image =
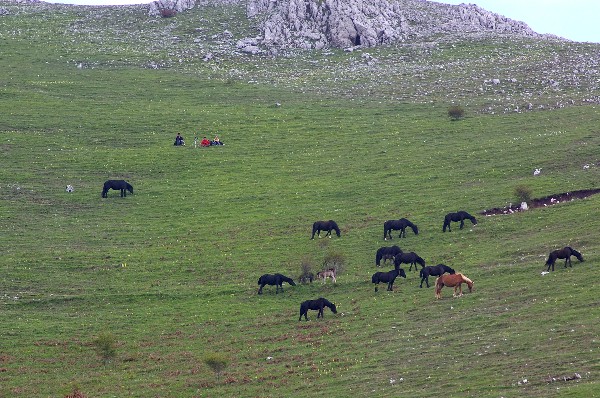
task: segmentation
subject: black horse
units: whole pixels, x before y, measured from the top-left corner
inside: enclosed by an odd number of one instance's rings
[[[395,246],[387,247],[381,247],[377,250],[376,255],[376,266],[380,266],[381,260],[383,259],[385,264],[386,259],[392,259],[398,254],[402,253],[402,251],[399,246],[393,245]]]
[[[327,221],[317,221],[313,224],[311,240],[312,238],[313,240],[316,232],[320,239],[320,234],[321,230],[327,231],[326,237],[331,237],[331,230],[335,230],[338,237],[340,237],[341,233],[339,228],[336,222],[332,220]]]
[[[384,223],[384,240],[387,240],[388,235],[391,240],[392,238],[391,230],[400,230],[399,238],[406,237],[406,228],[409,227],[412,229],[415,235],[418,235],[418,227],[406,218],[402,218],[398,220],[389,220]]]
[[[300,313],[299,322],[304,315],[306,321],[308,320],[307,316],[308,310],[318,310],[317,318],[323,318],[323,311],[324,307],[330,308],[333,313],[338,313],[335,305],[326,299],[321,297],[315,300],[308,300],[301,303],[300,309]]]
[[[110,189],[116,190],[120,190],[120,196],[125,198],[126,194],[126,190],[133,194],[133,186],[128,183],[124,180],[107,180],[104,184],[102,194],[102,198],[107,198],[107,194]]]
[[[469,219],[473,225],[477,225],[477,221],[474,216],[470,215],[467,211],[459,211],[455,213],[449,213],[445,216],[444,221],[443,228],[443,232],[445,232],[447,227],[449,232],[451,232],[450,224],[452,221],[456,222],[460,221],[460,229],[463,229],[464,225],[464,220]]]
[[[557,259],[565,259],[565,263],[564,267],[566,268],[568,264],[571,268],[572,266],[570,257],[575,256],[580,262],[584,261],[582,254],[571,247],[567,246],[559,250],[555,250],[550,253],[545,265],[549,266],[548,267],[547,271],[549,271],[551,267],[554,272],[554,265]]]
[[[427,266],[421,269],[420,273],[421,279],[420,288],[422,288],[422,283],[425,281],[428,289],[430,287],[428,281],[428,276],[440,276],[447,272],[447,273],[451,274],[455,274],[455,270],[443,264],[439,264],[435,266]]]
[[[417,263],[421,265],[422,268],[425,267],[425,260],[420,257],[414,252],[407,252],[409,253],[404,252],[396,255],[394,262],[396,270],[402,264],[410,264],[409,271],[411,271],[414,264],[415,268],[415,272],[417,269]]]
[[[395,280],[399,275],[404,278],[406,278],[406,273],[402,268],[398,268],[388,272],[378,272],[372,275],[372,281],[375,285],[375,292],[379,291],[378,290],[378,284],[381,282],[388,283],[387,291],[393,291],[393,284]]]
[[[292,279],[281,274],[276,274],[265,274],[261,276],[258,280],[258,285],[260,285],[258,292],[258,294],[262,294],[262,290],[265,285],[276,285],[276,295],[280,288],[283,293],[282,282],[286,282],[292,286],[297,286]]]

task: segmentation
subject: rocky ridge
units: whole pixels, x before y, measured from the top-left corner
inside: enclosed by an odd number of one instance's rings
[[[493,32],[499,34],[512,34],[531,37],[540,36],[525,24],[485,10],[473,4],[451,5],[422,0],[357,0],[351,1],[333,0],[249,0],[247,4],[247,17],[256,19],[261,33],[259,44],[269,47],[320,49],[329,47],[342,48],[350,48],[355,46],[372,47],[379,45],[397,43],[417,39],[421,40],[449,33]]]

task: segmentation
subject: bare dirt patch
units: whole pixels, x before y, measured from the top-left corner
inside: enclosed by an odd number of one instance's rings
[[[555,194],[540,198],[534,199],[527,203],[527,209],[551,206],[553,205],[570,201],[577,199],[583,199],[595,194],[600,193],[600,189],[588,189],[586,190],[581,190],[563,193]],[[524,211],[521,207],[521,203],[500,208],[494,208],[485,210],[479,213],[486,216],[513,214],[519,212]]]

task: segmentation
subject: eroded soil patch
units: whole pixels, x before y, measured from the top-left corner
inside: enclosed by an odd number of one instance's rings
[[[527,203],[528,209],[543,207],[545,207],[577,199],[583,199],[592,195],[600,193],[600,189],[588,189],[586,190],[582,190],[563,193],[550,195],[542,198],[534,199]],[[508,206],[501,208],[494,208],[483,211],[479,213],[488,216],[494,215],[511,214],[524,211],[519,203],[514,205]]]

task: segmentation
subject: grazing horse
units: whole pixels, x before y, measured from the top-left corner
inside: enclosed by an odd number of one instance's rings
[[[553,272],[554,270],[554,265],[557,259],[565,259],[564,267],[566,268],[568,264],[571,268],[572,266],[570,257],[575,256],[580,262],[584,261],[582,254],[571,247],[567,246],[559,250],[555,250],[550,253],[545,265],[549,266],[548,267],[547,271],[549,271],[551,266]]]
[[[378,284],[381,282],[388,283],[387,291],[393,291],[393,284],[395,280],[399,275],[404,278],[406,278],[406,273],[402,268],[398,268],[388,272],[378,272],[372,275],[372,281],[375,285],[375,292],[379,291],[378,290]]]
[[[399,268],[402,263],[406,264],[410,264],[409,271],[411,271],[414,264],[416,272],[417,268],[417,263],[421,265],[422,268],[425,267],[425,260],[420,257],[414,252],[407,252],[409,253],[404,252],[399,254],[395,256],[394,265],[395,263],[395,268]]]
[[[323,318],[323,311],[324,307],[330,308],[333,313],[338,313],[335,305],[326,299],[321,297],[315,300],[308,300],[301,303],[300,309],[300,313],[299,322],[304,314],[305,320],[308,320],[307,316],[308,310],[318,310],[317,320],[319,317]]]
[[[428,276],[440,276],[444,274],[444,273],[455,274],[455,270],[443,264],[439,264],[435,266],[427,266],[421,269],[420,274],[421,278],[420,288],[422,288],[422,283],[425,281],[428,289],[430,287],[428,281]]]
[[[120,190],[120,196],[125,198],[126,194],[126,190],[133,194],[133,186],[128,183],[124,180],[107,180],[104,184],[102,192],[102,197],[107,199],[107,194],[110,189],[116,190]]]
[[[381,247],[377,250],[375,263],[376,261],[376,266],[380,266],[381,261],[383,258],[384,262],[388,259],[392,259],[398,254],[402,253],[402,251],[399,246],[393,245],[395,246],[387,247]]]
[[[281,274],[276,274],[265,274],[261,276],[258,280],[258,285],[260,285],[258,292],[258,294],[262,294],[262,290],[265,285],[276,285],[276,295],[280,288],[282,292],[284,291],[282,285],[283,282],[286,282],[292,286],[296,285],[292,279]]]
[[[474,282],[461,273],[456,273],[454,274],[445,274],[441,276],[436,279],[435,296],[437,299],[441,299],[441,289],[445,286],[454,287],[454,292],[453,297],[459,297],[463,295],[462,290],[462,283],[466,283],[469,289],[469,292],[472,292],[473,288]],[[459,294],[456,292],[459,291]]]
[[[336,283],[336,272],[335,268],[330,268],[330,269],[323,271],[318,272],[316,276],[318,280],[319,279],[322,279],[322,283],[326,283],[326,280],[328,277],[332,279],[333,283]]]
[[[477,225],[477,221],[474,216],[470,215],[467,211],[459,211],[455,213],[448,213],[445,217],[443,227],[443,232],[445,232],[447,227],[449,232],[451,232],[450,224],[452,220],[456,222],[460,221],[460,229],[463,229],[464,225],[464,220],[469,219],[473,225]]]
[[[387,240],[388,235],[391,240],[392,238],[391,230],[400,230],[399,238],[406,237],[406,228],[409,227],[412,229],[415,235],[418,235],[418,227],[406,218],[402,218],[398,220],[389,220],[384,223],[384,240]]]
[[[321,238],[320,234],[321,230],[328,232],[325,236],[331,238],[331,230],[335,230],[338,237],[340,237],[341,233],[339,228],[336,222],[332,220],[328,221],[317,221],[313,224],[312,233],[311,239],[315,239],[314,238],[315,233],[317,233],[319,238]]]

